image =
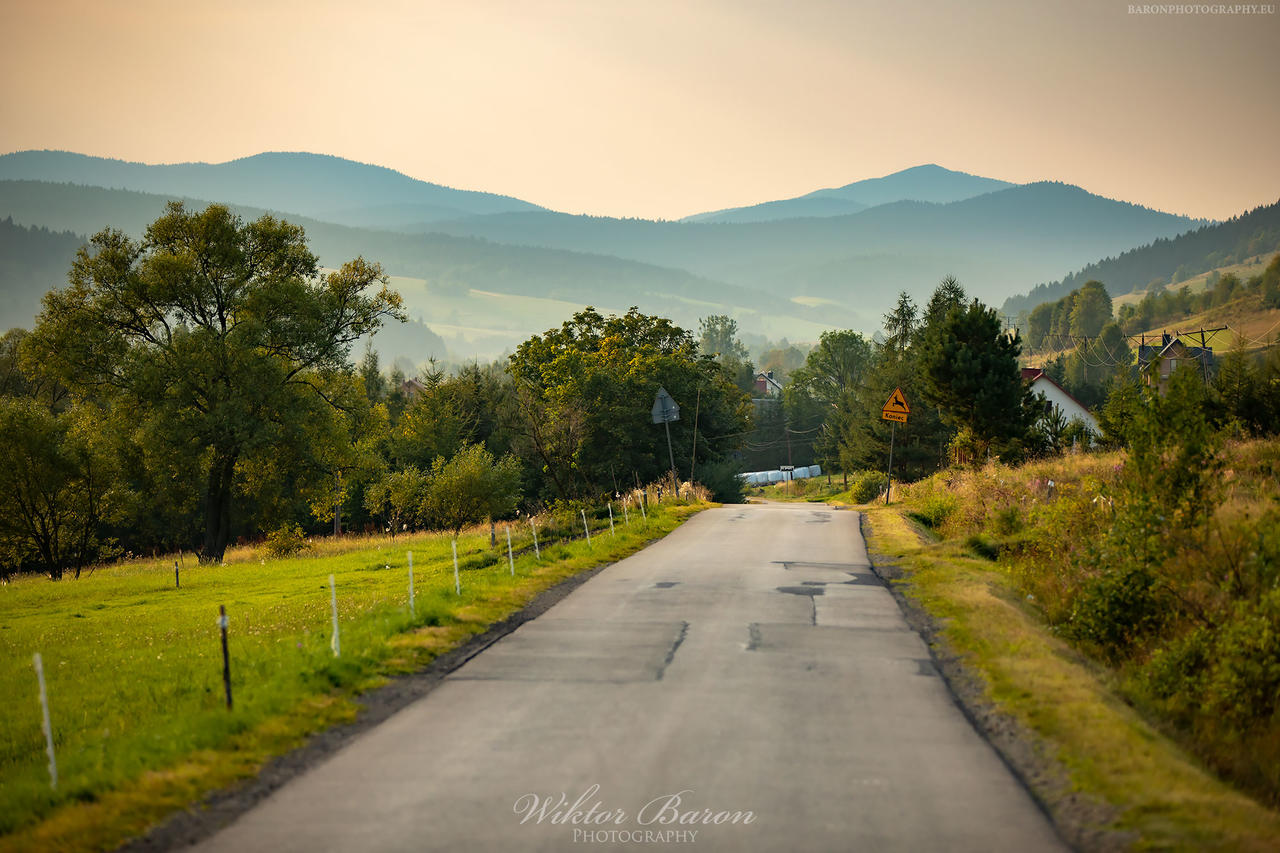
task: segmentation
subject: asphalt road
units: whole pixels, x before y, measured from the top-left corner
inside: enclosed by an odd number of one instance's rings
[[[285,786],[199,847],[210,852],[284,851],[574,850],[586,847],[661,848],[735,851],[1029,851],[1066,849],[1030,797],[956,707],[919,636],[908,627],[891,595],[869,568],[856,513],[809,505],[774,504],[704,511],[661,542],[601,572],[541,617],[520,627],[453,673],[440,687]]]

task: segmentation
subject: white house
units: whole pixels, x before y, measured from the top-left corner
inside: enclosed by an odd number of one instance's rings
[[[1084,423],[1096,436],[1102,432],[1096,419],[1087,408],[1039,368],[1022,368],[1021,373],[1023,381],[1029,383],[1033,393],[1043,394],[1048,403],[1059,410],[1067,422],[1078,420]]]

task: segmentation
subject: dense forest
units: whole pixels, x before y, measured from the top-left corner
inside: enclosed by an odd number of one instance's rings
[[[1103,280],[1112,296],[1159,286],[1174,286],[1194,275],[1280,249],[1280,202],[1262,206],[1225,222],[1207,225],[1172,238],[1158,238],[1150,243],[1089,265],[1059,281],[1037,285],[1027,295],[1010,297],[1003,304],[1002,311],[1011,316],[1030,311],[1039,305],[1060,299],[1090,280]]]

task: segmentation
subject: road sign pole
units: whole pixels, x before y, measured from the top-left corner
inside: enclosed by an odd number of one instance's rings
[[[889,452],[889,459],[887,473],[887,478],[885,504],[888,507],[892,478],[892,468],[894,441],[896,434],[896,422],[891,422],[891,442]]]
[[[676,473],[669,428],[669,421],[663,420],[668,445],[671,470],[673,478],[673,483],[677,482],[676,477]]]

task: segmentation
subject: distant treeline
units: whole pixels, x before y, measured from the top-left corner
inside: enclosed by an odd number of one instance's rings
[[[1149,244],[1091,264],[1057,282],[1037,285],[1026,296],[1013,296],[1006,300],[1002,309],[1005,314],[1018,315],[1046,302],[1056,301],[1091,280],[1103,280],[1112,296],[1143,289],[1158,282],[1173,286],[1192,276],[1280,248],[1280,201],[1254,210],[1221,223],[1205,226],[1173,238],[1159,238]]]
[[[1126,335],[1136,334],[1163,323],[1180,319],[1226,304],[1242,296],[1260,294],[1262,309],[1280,308],[1280,254],[1276,254],[1264,273],[1244,280],[1231,273],[1211,276],[1210,287],[1194,294],[1186,287],[1171,289],[1162,287],[1153,288],[1139,303],[1122,305],[1116,318]]]
[[[41,298],[49,289],[66,285],[67,272],[78,248],[86,242],[85,238],[69,231],[55,232],[43,227],[28,227],[14,223],[11,216],[0,221],[0,286],[0,323],[5,326],[30,324],[39,310]]]

